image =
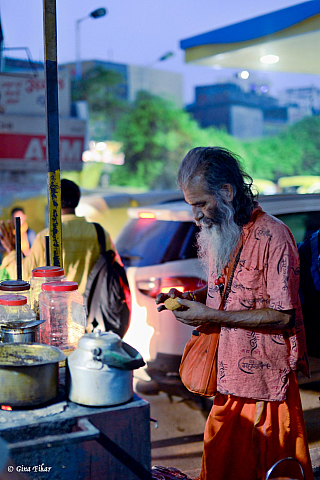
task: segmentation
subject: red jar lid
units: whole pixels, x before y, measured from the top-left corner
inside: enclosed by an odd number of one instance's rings
[[[63,281],[59,282],[55,282],[43,283],[40,288],[44,291],[51,291],[55,292],[62,291],[73,291],[78,289],[78,283],[76,282],[66,281]]]
[[[25,296],[19,295],[13,295],[7,294],[9,295],[0,295],[0,305],[14,306],[18,306],[27,304],[27,299]]]
[[[30,289],[30,285],[28,282],[21,280],[5,280],[0,282],[0,290],[9,292],[12,291],[25,291]]]
[[[54,266],[45,266],[43,267],[38,267],[32,270],[32,273],[33,277],[53,277],[60,276],[64,275],[64,269],[60,267]]]

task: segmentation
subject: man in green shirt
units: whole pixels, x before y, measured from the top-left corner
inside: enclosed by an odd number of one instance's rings
[[[65,276],[68,281],[74,281],[78,283],[80,294],[84,293],[89,273],[99,257],[100,251],[96,230],[93,224],[86,221],[84,217],[77,217],[75,211],[81,196],[79,187],[73,182],[66,179],[62,179],[61,184],[61,209],[62,231],[62,249],[63,265]],[[32,271],[34,268],[46,265],[45,254],[45,236],[49,235],[48,228],[38,233],[28,256],[22,259],[22,276],[24,281],[29,281],[32,275]],[[16,278],[16,255],[13,231],[13,225],[10,221],[6,224],[3,222],[0,223],[0,231],[2,235],[2,244],[8,254],[3,259],[0,269],[0,277],[7,272],[11,279]],[[116,251],[113,243],[108,232],[105,230],[106,247],[106,251],[110,249]],[[118,255],[117,260],[121,262]]]

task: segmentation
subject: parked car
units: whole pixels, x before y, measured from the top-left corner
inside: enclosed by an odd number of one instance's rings
[[[127,211],[129,207],[147,205],[165,200],[172,200],[184,198],[179,190],[141,192],[127,191],[125,188],[117,191],[86,193],[82,195],[78,206],[75,213],[79,216],[84,216],[87,221],[100,223],[109,233],[114,242],[127,221],[128,217]]]
[[[206,276],[198,259],[195,244],[195,236],[198,230],[193,220],[191,207],[183,201],[172,201],[159,204],[128,209],[130,219],[119,234],[116,245],[127,271],[133,301],[131,325],[124,339],[141,352],[147,362],[145,380],[153,380],[150,384],[150,392],[155,393],[159,389],[171,395],[176,395],[188,398],[192,396],[181,383],[178,371],[181,357],[185,344],[190,337],[193,327],[178,322],[171,311],[158,312],[155,299],[159,292],[168,292],[173,286],[181,291],[194,290],[206,284]],[[305,195],[299,194],[267,195],[259,197],[260,206],[268,213],[274,215],[288,225],[297,242],[303,241],[320,227],[320,194]],[[149,390],[146,384],[145,393]],[[140,384],[140,392],[144,389]]]

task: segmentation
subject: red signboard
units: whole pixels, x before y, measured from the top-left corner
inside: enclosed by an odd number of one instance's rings
[[[0,115],[0,170],[18,170],[22,171],[35,169],[46,171],[46,120],[44,116],[36,116]],[[68,118],[60,118],[59,122],[60,142],[60,147],[59,154],[61,169],[72,170],[80,170],[82,166],[82,153],[85,148],[86,121],[70,117]]]
[[[0,159],[21,159],[34,162],[35,164],[41,162],[46,161],[46,135],[10,134],[0,133]],[[68,164],[78,164],[81,162],[82,154],[84,147],[84,137],[64,137],[60,136],[60,162]]]

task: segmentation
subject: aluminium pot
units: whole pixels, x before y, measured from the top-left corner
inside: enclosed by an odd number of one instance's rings
[[[14,342],[25,343],[35,342],[36,343],[40,343],[40,324],[43,323],[43,320],[37,320],[29,322],[12,322],[8,324],[4,324],[0,325],[0,341],[3,343],[10,343]]]
[[[14,407],[30,407],[43,404],[54,399],[58,395],[59,385],[59,363],[66,358],[62,351],[55,347],[37,343],[4,343],[0,345],[0,405],[6,405]]]

